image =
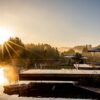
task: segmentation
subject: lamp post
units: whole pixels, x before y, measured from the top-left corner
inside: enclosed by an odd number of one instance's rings
[[[46,68],[47,62],[46,64],[47,56],[47,46],[44,46],[44,61],[45,65],[44,65]]]

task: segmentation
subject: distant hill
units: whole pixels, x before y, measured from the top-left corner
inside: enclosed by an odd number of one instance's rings
[[[82,52],[84,48],[85,47],[87,46],[76,46],[71,49],[75,50],[75,52],[77,52],[82,53]]]
[[[95,46],[98,48],[100,48],[100,45],[97,45],[99,46]]]
[[[83,49],[85,46],[76,46],[74,47],[60,47],[59,46],[58,51],[62,52],[67,51],[70,49],[76,50],[74,51],[77,52],[81,53]]]
[[[58,51],[62,52],[67,51],[70,49],[72,49],[76,52],[82,53],[83,49],[87,46],[89,48],[93,47],[90,45],[78,45],[80,46],[70,47],[60,47],[59,46]],[[100,45],[99,46],[100,48]]]

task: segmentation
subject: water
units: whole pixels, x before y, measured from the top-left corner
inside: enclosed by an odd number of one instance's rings
[[[6,97],[2,96],[4,97],[0,97],[0,100],[92,100],[90,99],[76,99],[64,98],[37,98],[27,97],[29,98],[24,97],[12,96],[4,96]]]
[[[0,100],[92,100],[90,99],[82,99],[78,98],[80,99],[76,99],[72,98],[74,99],[68,98],[52,98],[54,97],[50,98],[52,97],[47,98],[35,97],[18,97],[18,95],[14,95],[10,96],[5,94],[1,94],[0,96]]]

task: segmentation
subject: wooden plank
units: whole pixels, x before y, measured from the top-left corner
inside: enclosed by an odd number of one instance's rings
[[[88,78],[86,79],[93,77],[98,77],[99,76],[100,78],[100,71],[98,70],[93,70],[95,71],[91,70],[26,70],[28,71],[24,71],[19,74],[19,80],[45,80],[60,81],[76,81],[82,79],[80,78],[85,79]]]
[[[83,89],[88,90],[95,93],[100,94],[100,88],[91,87],[87,86],[83,86],[79,85],[78,87],[82,88]]]
[[[100,70],[83,70],[69,69],[55,70],[48,70],[44,69],[46,70],[42,69],[30,69],[32,70],[27,70],[19,73],[22,74],[100,74]]]

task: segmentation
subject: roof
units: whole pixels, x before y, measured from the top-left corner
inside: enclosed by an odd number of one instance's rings
[[[89,49],[88,52],[100,52],[100,48],[91,48],[93,49]]]

